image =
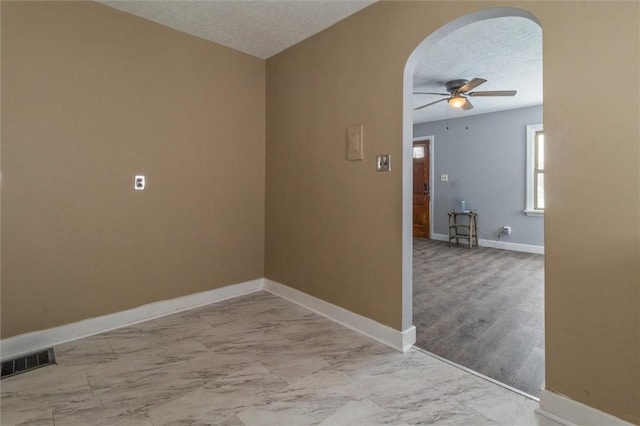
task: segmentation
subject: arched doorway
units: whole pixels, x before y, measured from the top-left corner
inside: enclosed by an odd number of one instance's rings
[[[427,37],[412,53],[407,61],[404,72],[403,139],[403,164],[412,164],[412,155],[414,135],[413,128],[413,107],[412,95],[414,84],[414,72],[421,58],[429,52],[440,41],[445,37],[458,30],[471,24],[495,18],[505,18],[509,17],[524,18],[534,22],[539,25],[535,17],[526,11],[513,8],[495,8],[476,12],[462,17],[448,23]],[[413,325],[413,242],[412,224],[413,220],[412,209],[413,172],[411,167],[403,167],[403,330]],[[480,76],[467,76],[471,78]]]

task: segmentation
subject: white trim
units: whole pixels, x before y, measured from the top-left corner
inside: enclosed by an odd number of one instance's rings
[[[632,426],[633,424],[617,417],[584,404],[571,399],[565,396],[543,389],[540,392],[540,407],[536,409],[536,413],[568,426],[578,425],[585,426],[596,426],[600,425],[617,426]]]
[[[525,215],[529,216],[538,217],[543,217],[544,215],[544,211],[540,210],[535,210],[525,209],[524,211]]]
[[[530,245],[528,244],[514,243],[503,241],[496,241],[484,239],[478,239],[478,243],[480,247],[485,247],[522,252],[532,253],[537,254],[544,254],[544,246]],[[432,234],[430,239],[441,241],[449,241],[448,235],[440,234]]]
[[[202,306],[261,290],[265,287],[263,278],[255,280],[227,286],[208,291],[188,295],[169,300],[152,303],[131,309],[84,320],[48,329],[31,332],[0,340],[0,359],[4,360],[24,354],[33,352],[71,341],[157,318]]]
[[[434,206],[433,200],[435,199],[435,173],[434,175],[435,164],[434,160],[435,154],[434,150],[435,146],[434,139],[435,139],[434,135],[429,135],[431,136],[414,137],[413,142],[429,141],[430,164],[429,165],[429,188],[430,192],[429,211],[429,235],[432,235],[434,232],[434,219],[433,221],[434,214],[433,210]]]
[[[526,125],[526,207],[524,211],[527,216],[544,216],[544,211],[534,209],[534,192],[533,183],[534,179],[535,145],[534,146],[536,132],[543,131],[543,124]]]
[[[265,290],[317,313],[401,352],[406,352],[416,342],[416,328],[412,326],[402,331],[396,330],[365,317],[271,280],[262,278],[252,281],[231,285],[216,289],[149,304],[123,311],[110,314],[52,328],[23,334],[0,340],[0,359],[5,360],[24,354],[33,352],[97,334],[109,331],[233,298],[261,290]]]
[[[412,347],[416,340],[416,329],[412,325],[402,332],[350,311],[280,283],[265,278],[263,289],[334,321],[346,327],[356,331],[401,352],[405,352]]]

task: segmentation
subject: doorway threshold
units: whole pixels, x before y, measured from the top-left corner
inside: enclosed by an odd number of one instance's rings
[[[478,377],[485,380],[500,386],[508,390],[516,393],[529,399],[539,402],[541,400],[537,397],[515,388],[497,380],[482,374],[476,371],[462,365],[449,360],[426,350],[418,347],[414,345],[413,348],[425,354],[441,361]]]

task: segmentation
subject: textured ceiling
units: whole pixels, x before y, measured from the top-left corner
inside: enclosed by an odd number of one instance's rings
[[[175,1],[170,0],[120,1],[105,0],[97,2],[120,10],[249,54],[265,59],[317,33],[365,7],[375,2],[375,0],[233,0]]]
[[[491,19],[470,24],[446,36],[429,49],[426,55],[420,59],[414,74],[414,91],[440,92],[446,93],[445,84],[448,80],[482,78],[489,80],[474,91],[493,90],[518,90],[516,97],[478,97],[470,99],[474,106],[473,110],[465,111],[453,108],[444,102],[414,112],[414,122],[419,123],[518,108],[542,104],[542,32],[540,27],[529,19],[517,17]],[[414,95],[413,103],[415,107],[440,99],[440,96],[422,95]]]

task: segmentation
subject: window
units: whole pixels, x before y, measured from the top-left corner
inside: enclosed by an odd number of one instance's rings
[[[425,146],[423,145],[416,145],[418,146],[413,146],[413,159],[420,159],[424,158],[425,154]]]
[[[526,206],[525,213],[529,216],[542,216],[544,213],[544,135],[542,124],[527,125],[527,165],[526,188]]]

